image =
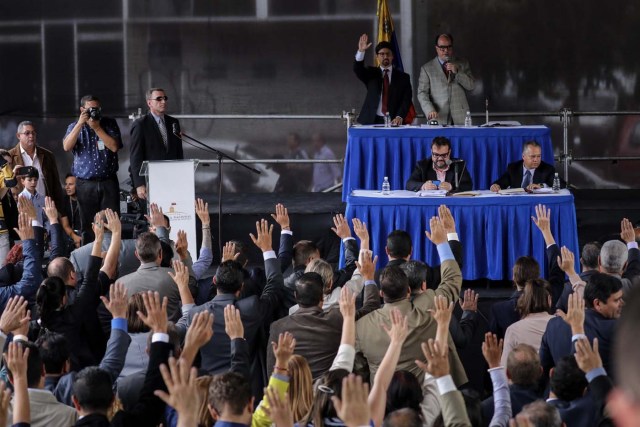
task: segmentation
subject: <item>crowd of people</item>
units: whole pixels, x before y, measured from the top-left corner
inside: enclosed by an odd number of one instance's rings
[[[562,426],[636,425],[640,411],[635,359],[640,353],[633,336],[639,310],[640,253],[630,221],[621,221],[621,240],[586,244],[580,257],[581,271],[574,270],[574,254],[554,242],[549,208],[539,205],[532,220],[547,245],[547,261],[522,256],[513,267],[514,295],[491,306],[489,330],[482,345],[490,388],[473,393],[466,374],[477,366],[464,365],[458,353],[473,344],[480,320],[477,293],[462,289],[462,248],[453,214],[443,205],[429,222],[425,237],[435,245],[441,264],[432,266],[411,258],[413,243],[408,233],[397,229],[387,237],[388,264],[382,267],[369,249],[369,225],[355,218],[350,225],[342,215],[335,215],[332,230],[341,239],[347,264],[339,270],[321,258],[319,248],[311,241],[294,238],[287,208],[277,204],[272,220],[260,219],[249,239],[263,254],[264,266],[248,266],[245,242],[226,242],[212,281],[204,274],[213,262],[208,205],[197,199],[194,206],[205,236],[199,256],[194,261],[184,231],[173,241],[168,238],[169,222],[157,205],[149,205],[149,230],[132,239],[123,239],[119,216],[109,208],[96,213],[92,222],[94,241],[70,252],[54,199],[46,196],[40,208],[26,194],[18,197],[18,238],[0,275],[0,339],[5,350],[0,413],[4,425],[259,426]],[[540,262],[548,262],[549,278],[540,278]],[[275,227],[280,233],[278,252],[273,249]],[[463,315],[453,314],[459,304]],[[45,228],[51,242],[45,245]]]

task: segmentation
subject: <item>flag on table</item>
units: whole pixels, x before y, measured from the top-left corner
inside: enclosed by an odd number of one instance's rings
[[[377,43],[384,41],[390,42],[392,46],[394,59],[393,62],[393,66],[401,71],[404,71],[398,44],[391,15],[389,11],[387,0],[378,0],[377,12],[378,22],[378,28]],[[407,124],[411,124],[416,116],[416,112],[412,101],[409,110],[403,122]]]

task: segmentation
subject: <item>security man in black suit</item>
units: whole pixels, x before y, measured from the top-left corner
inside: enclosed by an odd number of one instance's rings
[[[391,66],[394,58],[391,43],[385,41],[378,43],[375,50],[380,67],[365,67],[364,62],[365,50],[371,46],[367,35],[363,34],[360,38],[353,68],[356,75],[367,87],[367,94],[358,118],[358,123],[365,124],[384,123],[384,116],[388,112],[392,125],[401,125],[410,108],[413,94],[409,75]]]
[[[522,160],[508,165],[506,173],[492,183],[490,190],[496,192],[508,188],[524,188],[528,190],[538,189],[542,187],[552,187],[555,173],[554,166],[546,163],[541,160],[541,146],[535,141],[531,140],[524,143],[522,153]],[[560,177],[560,183],[562,188],[566,187],[566,183]]]
[[[146,101],[150,111],[144,116],[133,122],[130,132],[131,137],[130,156],[130,172],[133,185],[139,198],[145,200],[147,199],[147,191],[145,177],[139,175],[140,169],[144,161],[172,160],[180,160],[184,158],[181,139],[174,134],[180,134],[180,128],[179,121],[173,117],[165,114],[168,102],[164,89],[158,88],[150,88],[146,94]]]

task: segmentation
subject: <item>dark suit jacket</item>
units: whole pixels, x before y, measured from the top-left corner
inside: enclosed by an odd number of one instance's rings
[[[511,401],[512,413],[514,416],[522,410],[523,406],[527,404],[542,398],[542,394],[537,391],[537,386],[525,386],[514,384],[509,385],[509,390]],[[494,399],[491,395],[490,397],[482,401],[481,405],[483,417],[483,425],[488,426],[494,414],[495,407],[494,406]]]
[[[178,132],[180,132],[179,120],[165,114],[164,118],[167,131],[167,147],[165,147],[160,131],[154,117],[150,112],[133,122],[130,132],[131,137],[130,154],[130,172],[134,188],[145,184],[145,177],[139,175],[140,169],[144,161],[179,160],[184,158],[183,153],[182,142],[178,137],[173,134],[173,124],[177,125]]]
[[[503,190],[509,187],[514,188],[521,188],[523,177],[523,160],[509,164],[505,173],[491,184],[498,184]],[[535,169],[532,179],[532,184],[545,184],[550,187],[553,185],[554,174],[556,173],[554,166],[543,162],[541,162],[538,168]],[[565,188],[566,184],[562,178],[560,178],[561,188]]]
[[[375,123],[377,109],[382,92],[383,80],[383,73],[379,67],[365,67],[364,61],[354,61],[353,69],[357,77],[364,83],[367,88],[367,94],[358,118],[358,122],[362,124],[371,124]],[[399,116],[404,119],[407,115],[411,104],[413,94],[409,75],[395,68],[392,69],[387,105],[389,114],[392,119]]]
[[[53,199],[57,207],[64,207],[64,196],[55,158],[52,152],[37,144],[36,154],[41,166],[43,176],[39,178],[44,180],[46,195]],[[24,164],[20,150],[19,142],[15,147],[8,151],[11,156],[13,164],[23,166]],[[16,187],[22,192],[23,187],[18,179]]]
[[[338,307],[334,306],[324,312],[321,307],[317,307],[299,308],[295,313],[271,323],[269,342],[277,342],[280,333],[290,332],[296,340],[295,353],[307,358],[314,381],[329,370],[338,351],[341,339],[343,318]],[[364,287],[365,298],[363,307],[356,312],[356,320],[363,316],[380,307],[380,300],[377,286],[371,284]],[[267,346],[267,371],[270,376],[274,369],[275,359],[272,346]]]
[[[512,324],[520,320],[520,316],[516,308],[517,302],[523,291],[516,290],[508,300],[494,303],[491,306],[490,310],[491,314],[490,318],[489,331],[497,335],[498,339],[504,338],[507,328]]]
[[[549,404],[557,408],[560,414],[562,420],[566,425],[568,427],[578,426],[583,427],[596,426],[598,421],[599,421],[598,410],[591,396],[588,394],[584,396],[569,402],[558,399],[548,401]]]
[[[406,189],[412,191],[419,191],[423,184],[429,180],[438,180],[437,174],[433,167],[432,159],[424,159],[418,162],[406,184]],[[451,184],[454,190],[461,191],[470,191],[473,187],[472,180],[465,162],[463,162],[458,164],[459,176],[459,187],[455,188],[455,164],[450,165],[449,170],[446,172],[445,181]]]
[[[547,374],[554,365],[556,361],[573,353],[573,347],[571,341],[572,336],[570,327],[561,317],[555,317],[548,322],[545,332],[543,336],[539,352],[542,366]],[[584,326],[585,334],[591,343],[594,338],[598,338],[599,351],[604,367],[607,372],[613,372],[612,365],[612,355],[615,324],[617,323],[616,319],[607,319],[592,309],[586,309]]]

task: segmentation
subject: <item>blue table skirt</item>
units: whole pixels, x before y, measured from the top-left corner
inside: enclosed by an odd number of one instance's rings
[[[535,205],[543,204],[551,209],[551,229],[557,243],[568,247],[576,256],[576,270],[580,267],[576,217],[572,194],[565,195],[537,195],[482,197],[410,198],[377,198],[348,196],[346,214],[350,224],[352,218],[356,217],[366,222],[370,233],[371,249],[379,258],[378,266],[384,266],[387,262],[385,247],[387,234],[396,229],[405,230],[410,234],[414,247],[412,259],[422,260],[431,265],[440,265],[436,247],[425,237],[425,230],[429,230],[429,219],[437,214],[437,208],[445,203],[450,209],[456,221],[456,228],[464,250],[463,279],[468,280],[487,278],[493,280],[511,280],[512,268],[517,258],[526,255],[532,255],[540,264],[541,272],[546,278],[547,268],[544,238],[531,219],[535,214]]]
[[[466,160],[468,169],[472,177],[474,189],[488,189],[491,183],[505,172],[508,164],[522,159],[522,144],[529,140],[534,140],[541,144],[543,161],[554,164],[553,149],[549,128],[542,126],[526,127],[494,128],[466,128],[462,127],[430,128],[407,127],[393,128],[353,127],[348,129],[348,140],[345,158],[343,180],[343,201],[355,189],[380,190],[384,176],[388,176],[393,190],[403,189],[417,162],[431,155],[431,140],[437,136],[445,136],[452,141],[452,157],[458,157]]]

